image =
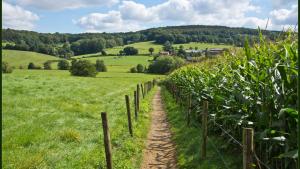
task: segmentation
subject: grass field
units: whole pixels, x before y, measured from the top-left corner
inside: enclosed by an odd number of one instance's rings
[[[158,52],[162,51],[162,49],[163,45],[156,44],[152,41],[148,41],[146,42],[140,42],[127,45],[123,46],[119,46],[111,48],[105,49],[105,50],[108,54],[112,54],[116,55],[120,53],[119,52],[121,49],[122,51],[124,47],[131,46],[136,48],[139,50],[139,54],[149,54],[148,48],[153,47],[154,49],[154,54],[158,53]],[[232,46],[226,45],[220,45],[207,43],[203,43],[191,42],[192,43],[180,44],[173,44],[173,46],[179,48],[180,45],[184,46],[185,49],[192,47],[194,48],[197,47],[200,49],[211,48],[228,48]],[[88,55],[87,55],[85,56],[90,56]]]
[[[113,152],[113,160],[114,168],[130,169],[134,168],[138,168],[141,158],[144,145],[144,139],[147,133],[149,118],[147,112],[151,111],[149,104],[153,92],[141,103],[141,111],[138,122],[133,122],[134,139],[130,137],[127,128],[127,119],[124,98],[124,94],[129,94],[132,103],[133,90],[138,82],[150,80],[158,76],[141,74],[121,73],[99,73],[96,78],[80,77],[72,77],[68,71],[50,70],[16,70],[11,74],[3,74],[2,77],[2,99],[2,138],[3,168],[8,169],[54,168],[74,169],[89,168],[105,168],[105,160],[100,112],[106,111],[108,114]]]
[[[97,59],[103,60],[108,69],[108,72],[128,72],[132,66],[133,67],[137,65],[137,64],[141,64],[145,66],[148,66],[150,62],[147,60],[151,60],[154,58],[147,56],[121,56],[123,57],[115,56],[107,56],[103,57],[99,57],[83,58],[89,60],[95,64]]]
[[[119,54],[119,51],[128,46],[131,46],[138,49],[139,50],[139,54],[149,54],[149,51],[148,51],[150,47],[154,48],[154,54],[157,53],[162,50],[162,45],[156,44],[151,41],[146,41],[148,42],[140,42],[127,45],[114,47],[112,48],[105,49],[105,51],[109,54],[113,54],[115,55]]]
[[[189,49],[191,47],[193,48],[198,47],[198,49],[214,48],[229,48],[233,46],[227,45],[220,45],[208,43],[200,43],[196,42],[192,42],[190,43],[182,44],[175,44],[172,46],[179,48],[180,45],[181,45],[185,48],[183,49]]]
[[[42,67],[44,62],[48,61],[49,60],[59,60],[59,58],[57,57],[52,56],[44,54],[33,52],[26,51],[10,50],[2,50],[2,61],[5,61],[9,63],[10,65],[15,67],[16,68],[20,68],[18,67],[22,66],[27,69],[29,63],[32,62],[36,65]],[[55,70],[57,67],[57,63],[53,63],[52,66]]]

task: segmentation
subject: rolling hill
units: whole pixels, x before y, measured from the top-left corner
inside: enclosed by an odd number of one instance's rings
[[[21,65],[23,68],[27,68],[28,64],[31,62],[38,66],[43,66],[43,63],[49,60],[60,60],[60,58],[44,54],[33,52],[27,51],[9,50],[2,50],[2,61],[5,61],[9,63],[10,65],[15,67],[16,68],[20,68]],[[55,64],[53,62],[53,68],[56,68]]]

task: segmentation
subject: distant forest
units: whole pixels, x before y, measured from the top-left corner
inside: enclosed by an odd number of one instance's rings
[[[258,29],[240,28],[233,28],[222,26],[189,25],[187,26],[172,26],[148,29],[134,32],[118,33],[81,33],[77,34],[63,33],[39,33],[31,31],[16,30],[10,29],[2,29],[2,42],[6,42],[6,45],[1,47],[5,49],[9,49],[29,51],[33,51],[64,58],[69,58],[75,55],[87,54],[92,53],[101,52],[106,48],[110,48],[115,46],[119,46],[137,42],[150,41],[154,41],[159,44],[163,44],[168,41],[174,44],[182,43],[197,42],[224,44],[228,44],[236,46],[244,46],[245,37],[247,36],[250,44],[252,44],[258,40]],[[278,31],[261,31],[268,39],[275,40],[279,33]]]

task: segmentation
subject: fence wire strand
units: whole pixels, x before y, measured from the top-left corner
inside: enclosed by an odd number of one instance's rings
[[[229,169],[229,168],[226,163],[222,155],[215,144],[214,145],[213,140],[212,142],[208,136],[207,138],[209,142],[212,146],[212,148],[213,146],[215,150],[218,154],[224,164],[224,166],[228,169]]]
[[[229,137],[237,144],[243,149],[243,146],[241,142],[240,142],[230,134],[227,130],[223,128],[221,124],[220,124],[215,121],[215,117],[214,116],[213,121],[214,125],[218,127],[220,129]],[[228,169],[230,168],[227,166],[225,161],[222,155],[215,144],[211,141],[209,137],[207,137],[209,142],[218,154],[224,164],[224,166]],[[265,168],[270,169],[270,167],[266,164],[260,160],[255,152],[252,152],[252,153],[256,160],[259,168],[261,169],[261,165],[263,165]],[[192,112],[196,110],[197,112],[198,108],[196,105],[193,105],[191,104],[188,108],[189,111]],[[200,115],[203,113],[198,114]]]
[[[266,164],[261,161],[258,157],[256,153],[257,152],[252,152],[252,153],[254,156],[257,162],[257,163],[261,169],[261,166],[258,164],[261,164],[268,169],[270,169],[270,167]]]
[[[218,124],[218,123],[214,121],[214,125],[216,125],[218,127],[228,136],[237,144],[242,148],[243,148],[243,147],[242,143],[241,143],[230,134],[227,130],[223,128],[221,124]]]

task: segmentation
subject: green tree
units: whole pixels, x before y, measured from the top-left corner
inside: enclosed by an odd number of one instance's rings
[[[154,62],[149,65],[148,72],[151,73],[164,74],[174,70],[184,65],[184,60],[182,58],[169,56],[164,56],[162,57],[158,57],[155,62]]]
[[[107,72],[107,67],[105,65],[103,60],[101,60],[97,59],[96,62],[96,70],[99,72]]]
[[[73,60],[72,63],[70,70],[71,74],[75,76],[93,77],[95,77],[97,74],[96,68],[94,64],[93,64],[88,60]]]
[[[137,72],[139,73],[143,73],[144,71],[144,66],[142,64],[138,64],[136,67]]]
[[[68,61],[66,60],[59,60],[57,66],[59,70],[68,70],[70,66]]]
[[[32,62],[31,61],[28,65],[28,69],[35,69],[36,67],[34,63]]]
[[[137,71],[136,67],[132,67],[130,70],[131,73],[136,73]]]
[[[125,47],[123,50],[124,54],[127,55],[137,55],[138,53],[138,49],[137,49],[133,47],[127,46],[129,47]]]
[[[166,41],[163,46],[163,50],[166,51],[167,51],[171,52],[173,48],[171,43],[168,41]]]
[[[150,49],[149,47],[149,51],[151,55],[153,54],[154,50],[155,49],[151,47]]]
[[[13,68],[6,62],[2,61],[2,73],[12,73],[13,72]]]
[[[53,62],[49,61],[45,61],[47,62],[44,62],[44,69],[47,70],[51,70],[52,68],[51,67],[51,63]]]

